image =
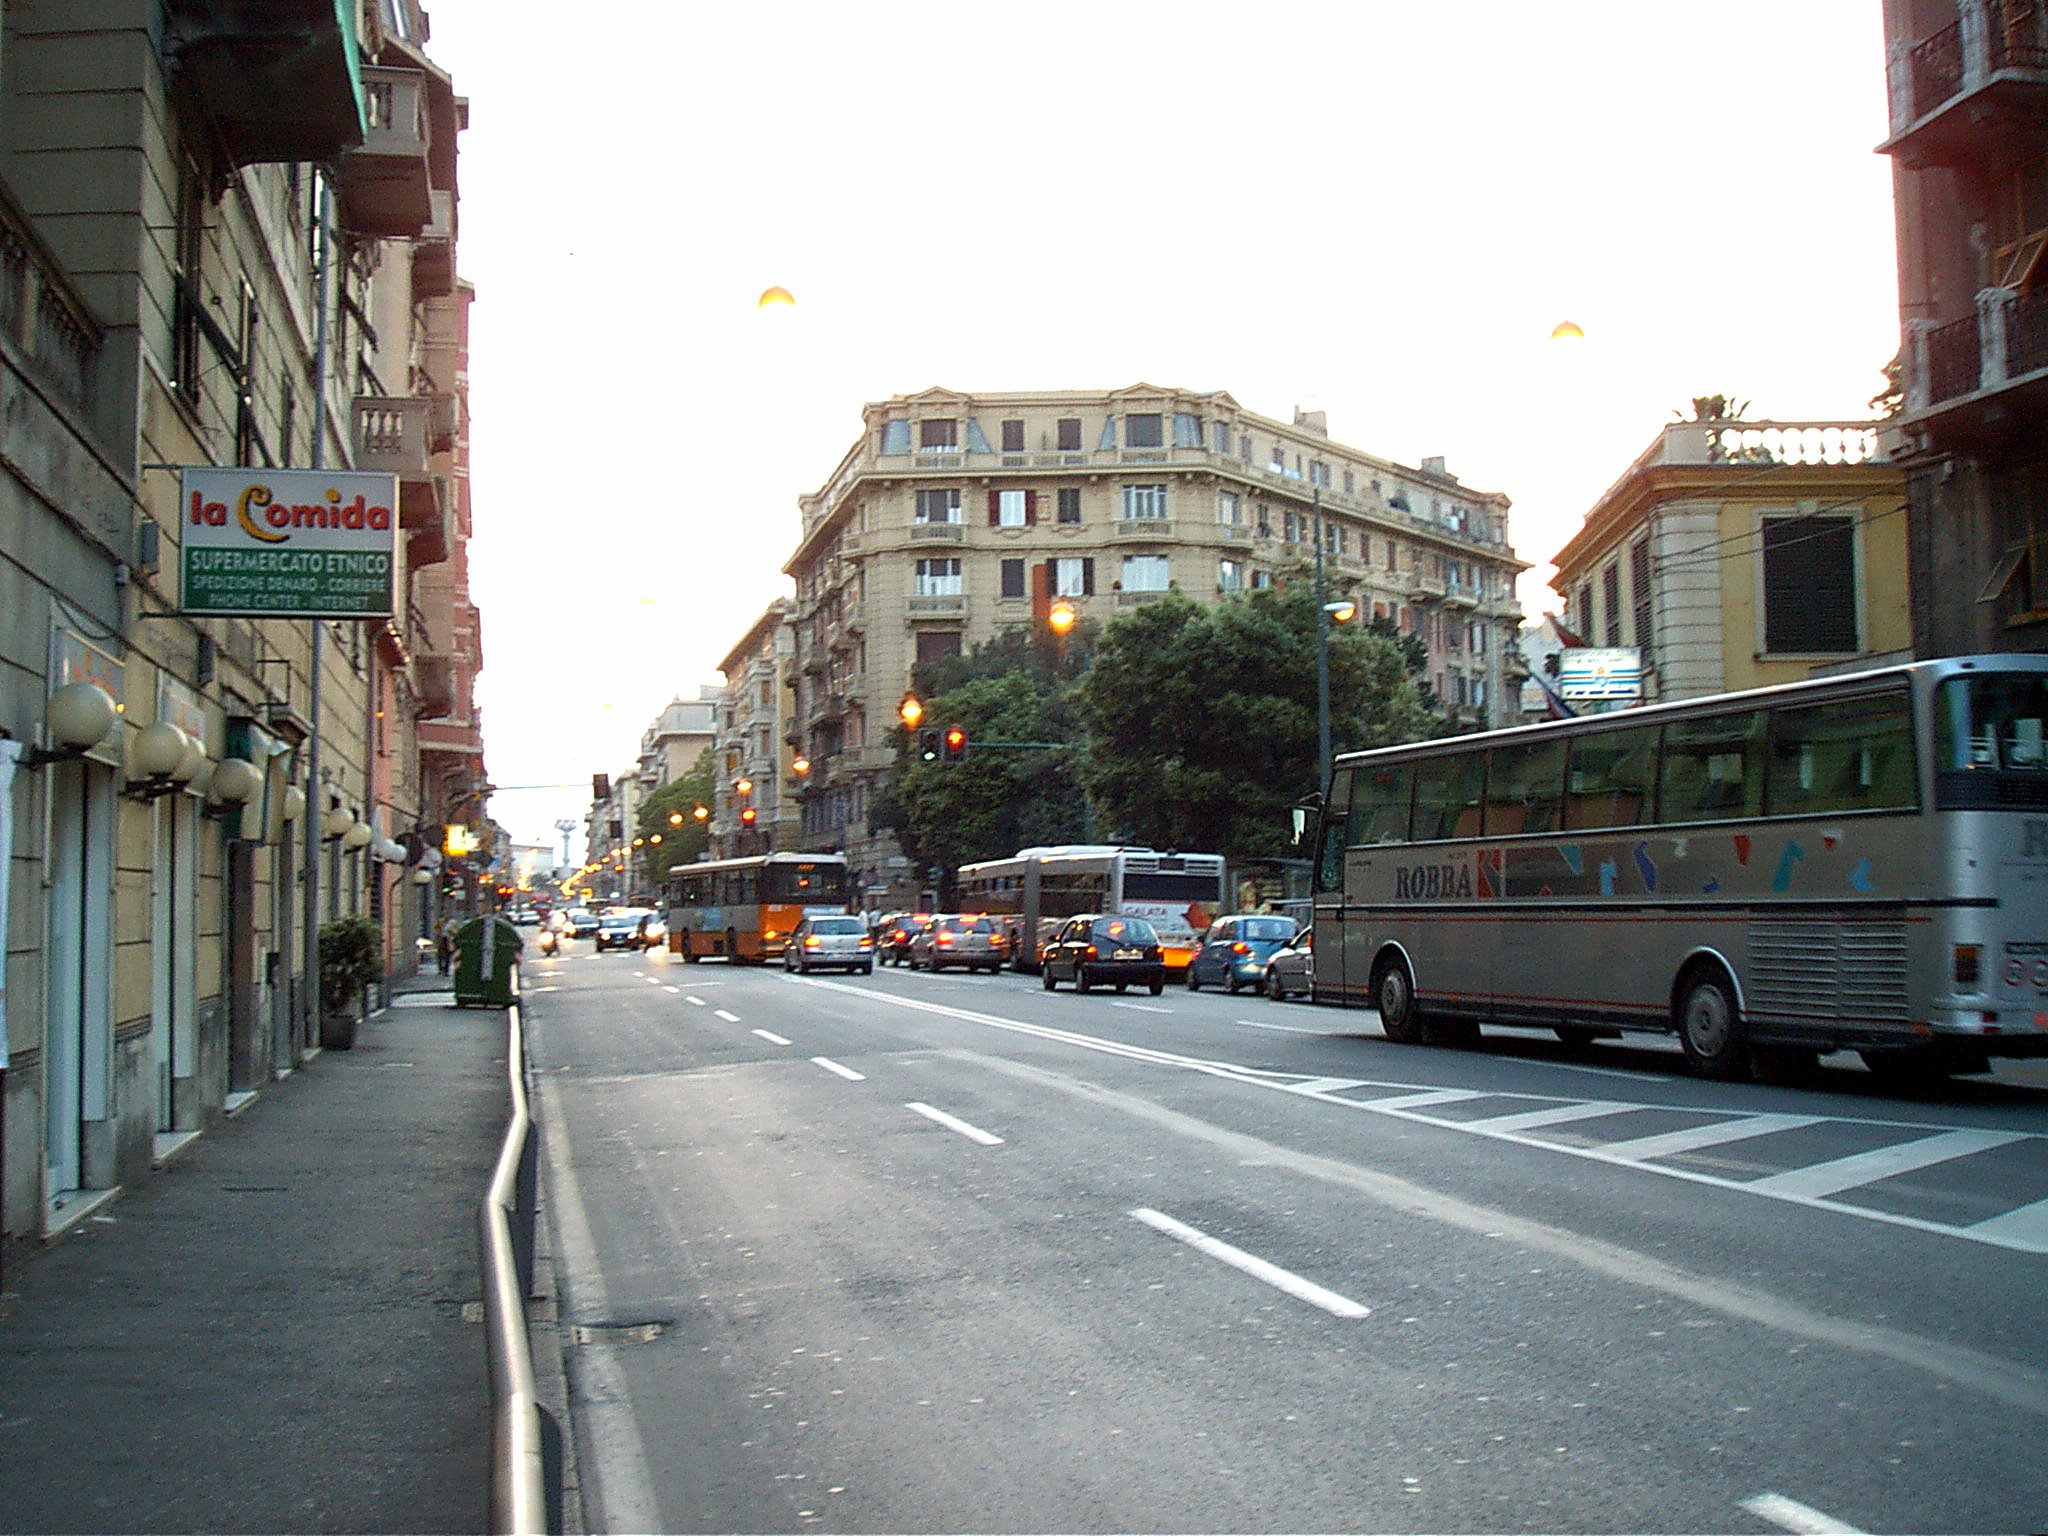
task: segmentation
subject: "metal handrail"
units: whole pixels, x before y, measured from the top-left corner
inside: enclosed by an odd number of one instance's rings
[[[491,1404],[491,1449],[490,1530],[503,1536],[547,1536],[547,1503],[539,1404],[526,1321],[522,1268],[512,1231],[532,1123],[526,1086],[524,1034],[516,967],[512,977],[514,1000],[508,1010],[508,1056],[511,1115],[487,1195],[479,1208],[480,1264]]]

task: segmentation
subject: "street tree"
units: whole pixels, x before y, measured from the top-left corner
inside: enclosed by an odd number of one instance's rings
[[[1217,851],[1236,861],[1291,856],[1291,808],[1316,792],[1317,695],[1316,686],[1317,606],[1311,582],[1228,597],[1210,609],[1175,594],[1123,615],[1103,631],[1077,700],[1088,738],[1083,776],[1101,825],[1113,836],[1154,846]],[[1416,681],[1417,646],[1374,626],[1334,625],[1328,643],[1333,748],[1344,751],[1426,738],[1438,728]]]
[[[715,762],[712,750],[707,748],[684,774],[649,794],[641,803],[634,831],[642,838],[662,837],[661,844],[647,843],[641,850],[641,864],[653,881],[660,884],[675,865],[700,861],[708,846],[708,825],[693,816],[696,805],[711,805],[715,787]]]
[[[925,699],[924,730],[963,729],[968,746],[964,762],[924,762],[916,749],[919,733],[900,726],[892,733],[898,761],[871,811],[874,824],[892,832],[919,871],[936,870],[943,890],[961,864],[1008,855],[1030,844],[1080,840],[1086,830],[1086,814],[1078,776],[1077,720],[1055,668],[1038,666],[1027,656],[1009,656],[997,652],[942,675],[951,685]]]

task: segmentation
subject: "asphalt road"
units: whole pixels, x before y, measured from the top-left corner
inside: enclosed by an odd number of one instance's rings
[[[576,948],[528,970],[527,989],[586,1516],[593,1530],[1999,1531],[2048,1529],[2048,1333],[2038,1323],[2048,1270],[2048,1091],[2023,1078],[1958,1082],[1899,1100],[1857,1070],[1825,1070],[1812,1088],[1697,1083],[1657,1041],[1572,1052],[1530,1033],[1456,1050],[1392,1046],[1367,1014],[1215,994],[1043,994],[1035,978],[912,974],[817,978]]]

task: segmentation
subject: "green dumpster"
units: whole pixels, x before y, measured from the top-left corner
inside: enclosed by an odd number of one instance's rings
[[[514,1001],[512,976],[522,941],[516,927],[503,917],[481,916],[462,924],[455,932],[454,1002],[458,1005],[508,1006]]]

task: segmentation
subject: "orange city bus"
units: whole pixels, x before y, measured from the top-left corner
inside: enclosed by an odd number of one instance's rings
[[[668,947],[690,964],[708,955],[760,963],[782,956],[791,932],[804,917],[845,913],[848,909],[848,872],[844,857],[836,853],[779,853],[684,865],[671,869],[666,883]]]

